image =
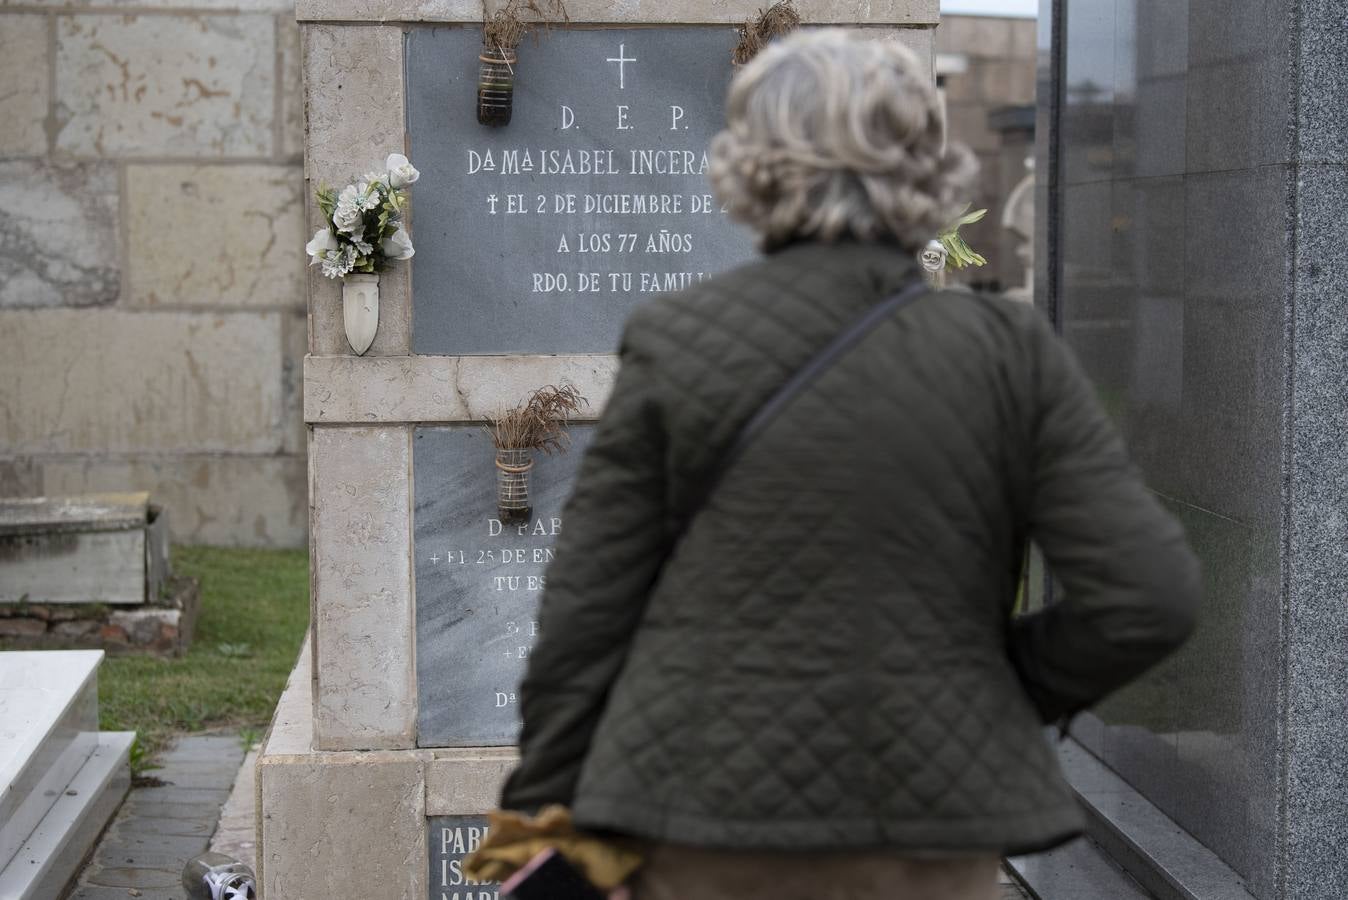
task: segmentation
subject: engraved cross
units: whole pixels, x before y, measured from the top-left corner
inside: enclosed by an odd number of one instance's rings
[[[620,78],[620,90],[625,89],[625,62],[636,62],[636,58],[627,58],[625,55],[625,44],[620,44],[619,58],[608,58],[606,61],[619,64]]]

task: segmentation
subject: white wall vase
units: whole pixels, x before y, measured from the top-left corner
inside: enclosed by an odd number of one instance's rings
[[[374,274],[352,274],[344,277],[342,289],[345,332],[349,343],[356,355],[364,355],[371,345],[377,332],[379,316],[379,276]]]

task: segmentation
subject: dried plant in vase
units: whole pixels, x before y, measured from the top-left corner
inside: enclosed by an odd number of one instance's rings
[[[530,473],[534,463],[533,451],[541,451],[549,455],[564,452],[570,447],[569,422],[588,402],[572,384],[564,383],[560,386],[549,385],[535,390],[523,403],[490,416],[487,430],[491,436],[496,453],[497,486],[499,519],[505,524],[517,524],[531,519]]]
[[[756,18],[747,21],[738,30],[740,39],[733,52],[732,59],[734,65],[741,66],[753,59],[771,40],[789,33],[800,26],[801,18],[794,6],[793,0],[780,0],[765,9],[760,9]]]
[[[568,22],[569,16],[563,0],[507,0],[504,6],[494,13],[490,12],[487,2],[483,0],[483,47],[479,57],[479,77],[477,97],[477,116],[480,124],[497,127],[507,125],[512,118],[514,82],[518,60],[517,50],[530,25],[539,24],[546,29],[554,22]]]

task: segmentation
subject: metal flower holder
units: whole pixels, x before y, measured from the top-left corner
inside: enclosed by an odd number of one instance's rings
[[[517,59],[515,51],[498,48],[485,48],[479,57],[480,63],[477,102],[477,117],[480,124],[495,127],[506,126],[511,120],[513,107],[514,69]]]
[[[503,524],[517,524],[531,519],[533,509],[530,496],[530,473],[534,464],[531,449],[497,449],[496,460],[499,516]]]

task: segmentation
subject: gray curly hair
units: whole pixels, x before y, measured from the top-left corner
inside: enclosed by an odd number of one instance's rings
[[[717,196],[733,217],[755,229],[768,250],[801,238],[830,242],[847,237],[871,241],[893,240],[912,252],[921,249],[959,214],[957,196],[976,170],[970,152],[957,145],[943,149],[943,121],[936,91],[917,56],[896,42],[858,38],[839,28],[801,31],[768,47],[736,75],[728,92],[726,129],[714,137],[709,175]]]

